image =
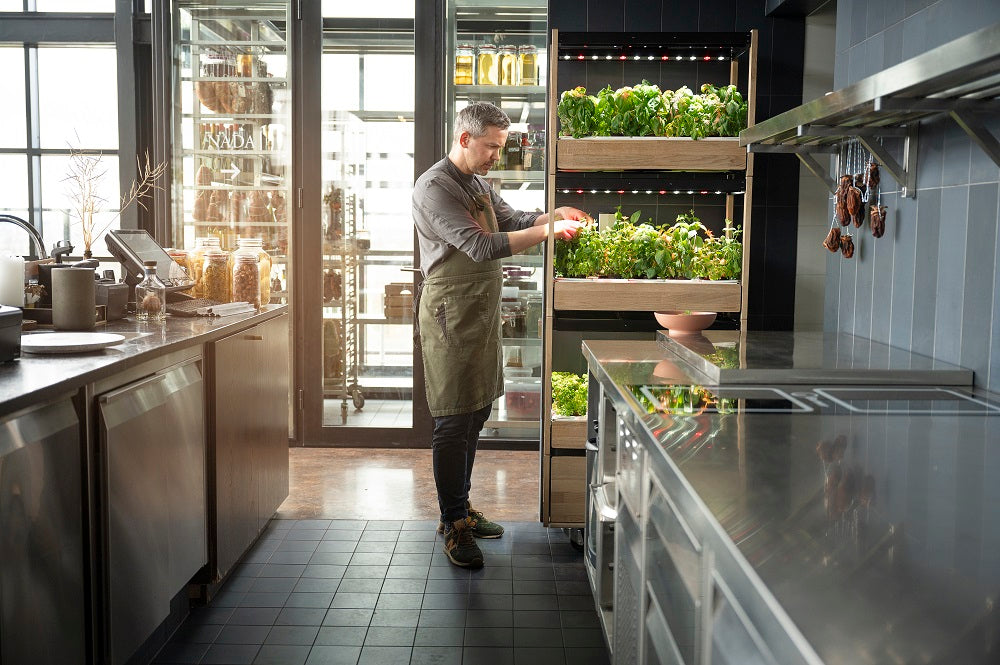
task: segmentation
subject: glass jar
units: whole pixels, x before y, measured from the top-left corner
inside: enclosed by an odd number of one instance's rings
[[[538,85],[537,48],[529,44],[518,48],[518,60],[519,80],[518,85]]]
[[[271,277],[272,261],[270,256],[263,248],[263,240],[259,237],[240,237],[237,241],[237,249],[233,254],[233,264],[235,268],[235,258],[240,255],[245,254],[255,257],[257,261],[260,296],[260,305],[265,305],[269,303],[271,290]],[[236,300],[234,292],[233,297]]]
[[[230,302],[230,283],[229,254],[220,249],[210,248],[204,253],[202,261],[202,293],[201,297],[221,303]]]
[[[526,336],[530,338],[541,338],[543,309],[541,292],[535,291],[530,291],[525,293],[521,296],[524,303],[525,311],[525,316]]]
[[[502,162],[504,169],[510,171],[518,171],[522,170],[522,154],[520,132],[509,131],[504,147],[504,158]]]
[[[221,252],[221,244],[219,238],[214,236],[207,236],[195,238],[195,248],[187,253],[186,264],[188,274],[195,283],[190,291],[192,296],[200,298],[204,297],[204,289],[202,281],[203,265],[203,259],[205,252],[210,248]]]
[[[501,85],[519,85],[519,60],[517,47],[512,45],[506,45],[500,48],[499,61],[499,78],[498,83]]]
[[[454,85],[471,85],[474,83],[473,74],[475,55],[473,46],[468,44],[459,44],[456,48],[455,58],[454,81]]]
[[[476,68],[479,85],[498,85],[498,76],[499,72],[498,61],[498,54],[496,46],[489,44],[483,44],[478,49]]]
[[[231,281],[231,298],[233,302],[246,302],[258,309],[261,303],[260,288],[260,276],[257,257],[250,253],[234,253],[233,258]]]
[[[526,330],[525,307],[516,299],[504,299],[501,304],[501,312],[502,334],[502,338],[524,338],[526,334]]]
[[[166,316],[166,287],[156,274],[158,264],[154,259],[143,263],[144,276],[141,282],[135,287],[136,307],[136,319],[140,321],[163,322]]]

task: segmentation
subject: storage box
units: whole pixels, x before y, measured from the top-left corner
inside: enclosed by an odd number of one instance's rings
[[[519,379],[521,380],[505,382],[504,404],[508,419],[529,419],[536,420],[540,417],[541,395],[541,380]]]
[[[384,304],[384,312],[385,318],[398,321],[411,321],[413,317],[412,311],[413,305],[413,285],[410,283],[390,283],[385,285]]]

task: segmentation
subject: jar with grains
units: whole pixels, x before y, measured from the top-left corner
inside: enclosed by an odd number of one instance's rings
[[[247,253],[233,255],[231,290],[232,302],[247,302],[256,308],[260,307],[261,302],[260,291],[260,279],[257,256]]]
[[[230,284],[229,253],[213,248],[206,251],[203,256],[202,266],[202,293],[201,297],[221,303],[230,302]]]
[[[254,256],[258,263],[260,290],[260,305],[266,305],[270,302],[272,258],[263,248],[263,239],[259,237],[239,237],[237,241],[237,248],[233,255],[235,264],[235,257],[244,254]]]
[[[186,266],[189,275],[195,284],[190,291],[191,295],[195,297],[201,298],[205,297],[202,277],[203,269],[203,258],[206,251],[211,248],[221,252],[221,244],[219,238],[214,236],[207,236],[195,238],[195,248],[188,253]]]

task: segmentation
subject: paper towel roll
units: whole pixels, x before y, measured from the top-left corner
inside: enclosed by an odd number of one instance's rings
[[[0,256],[0,304],[17,307],[24,307],[25,264],[24,258],[17,256]]]

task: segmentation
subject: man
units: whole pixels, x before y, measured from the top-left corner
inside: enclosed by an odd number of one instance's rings
[[[424,280],[416,301],[416,325],[423,354],[427,397],[434,424],[432,439],[434,473],[446,556],[457,566],[482,567],[484,558],[474,538],[499,538],[504,529],[473,509],[468,501],[473,465],[480,432],[491,412],[492,404],[503,392],[500,309],[502,278],[500,259],[522,251],[547,239],[548,215],[516,211],[506,204],[483,178],[498,161],[511,120],[500,108],[485,102],[473,102],[457,115],[452,146],[447,156],[429,169],[415,183],[412,202]],[[564,207],[556,210],[555,235],[572,240],[586,215],[574,208]]]

